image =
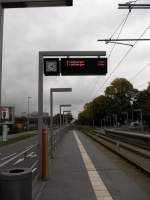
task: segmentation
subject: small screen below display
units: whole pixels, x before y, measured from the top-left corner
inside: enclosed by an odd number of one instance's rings
[[[107,58],[61,58],[61,75],[71,75],[69,76],[78,75],[106,75],[107,71]]]

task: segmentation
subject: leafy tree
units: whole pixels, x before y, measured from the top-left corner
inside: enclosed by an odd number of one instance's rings
[[[139,94],[137,102],[137,107],[141,109],[142,111],[144,120],[149,121],[150,123],[150,92],[147,88],[147,90],[141,91]]]
[[[130,92],[133,91],[133,87],[131,83],[127,80],[124,78],[117,78],[112,82],[110,86],[107,87],[105,91],[105,95],[109,100],[111,103],[111,112],[118,113],[118,114],[125,111],[129,111],[130,109],[130,103],[131,97]]]
[[[85,124],[92,125],[94,119],[95,125],[99,125],[101,119],[105,118],[105,120],[107,116],[113,117],[115,113],[116,115],[117,113],[118,122],[119,120],[122,124],[124,122],[125,118],[122,113],[128,112],[130,117],[131,115],[131,103],[133,109],[141,109],[143,112],[143,117],[145,120],[150,122],[150,83],[149,85],[147,89],[147,90],[139,92],[137,89],[133,88],[133,86],[129,81],[124,78],[117,78],[106,88],[105,93],[105,95],[101,95],[97,97],[92,101],[84,105],[84,110],[79,114],[78,118],[78,122],[82,124]]]

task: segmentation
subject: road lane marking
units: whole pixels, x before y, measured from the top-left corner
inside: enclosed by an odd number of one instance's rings
[[[21,158],[17,160],[13,165],[19,164],[21,162],[25,160],[25,158]]]
[[[37,157],[37,154],[35,152],[31,152],[25,157],[28,158],[32,158],[30,159]]]
[[[0,159],[2,160],[2,161],[7,159],[17,154],[15,153],[12,154],[7,156],[6,156]]]
[[[96,196],[97,200],[113,200],[110,194],[102,180],[97,171],[94,165],[85,149],[78,136],[76,132],[77,131],[73,131],[74,135],[75,138],[79,149],[84,163],[87,170],[90,181],[94,192]]]
[[[21,155],[32,149],[33,147],[37,145],[38,144],[34,145],[31,147],[27,149],[13,157],[6,161],[0,164],[0,167],[2,167],[7,164],[13,160],[17,158]]]
[[[38,168],[33,168],[32,171],[33,174],[37,169]]]
[[[38,163],[38,159],[37,162],[36,160],[30,168],[33,169]]]
[[[24,149],[28,149],[34,146],[32,145],[28,146]]]

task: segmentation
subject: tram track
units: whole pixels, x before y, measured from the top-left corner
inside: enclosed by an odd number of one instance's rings
[[[122,141],[115,139],[111,137],[110,138],[108,134],[106,134],[95,131],[90,130],[89,132],[86,128],[86,130],[82,128],[79,128],[82,132],[91,138],[95,141],[99,143],[107,148],[113,152],[126,160],[135,166],[140,169],[145,173],[149,175],[150,175],[150,152],[148,148],[146,147],[140,147],[135,141],[135,144],[132,144],[126,140],[124,142],[122,139]]]

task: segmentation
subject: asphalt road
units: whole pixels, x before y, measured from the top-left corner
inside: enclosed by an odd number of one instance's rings
[[[16,168],[25,167],[30,168],[32,169],[33,177],[36,173],[37,169],[37,135],[32,137],[31,137],[9,145],[4,146],[0,148],[0,171],[5,169],[12,168]]]
[[[37,145],[38,141],[38,137],[36,134],[35,136],[22,140],[19,141],[15,143],[1,147],[0,148],[0,171],[2,171],[11,168],[31,168],[33,177],[33,180],[35,176],[36,176],[38,168],[37,166],[38,162],[38,153],[37,155],[38,149]],[[63,133],[65,130],[66,132],[67,125],[65,128],[65,126],[60,129],[58,128],[54,128],[53,133],[56,139],[56,133],[58,132],[57,136],[59,137],[64,134]],[[49,146],[49,151],[50,149],[50,145]],[[50,143],[50,139],[49,142]]]

